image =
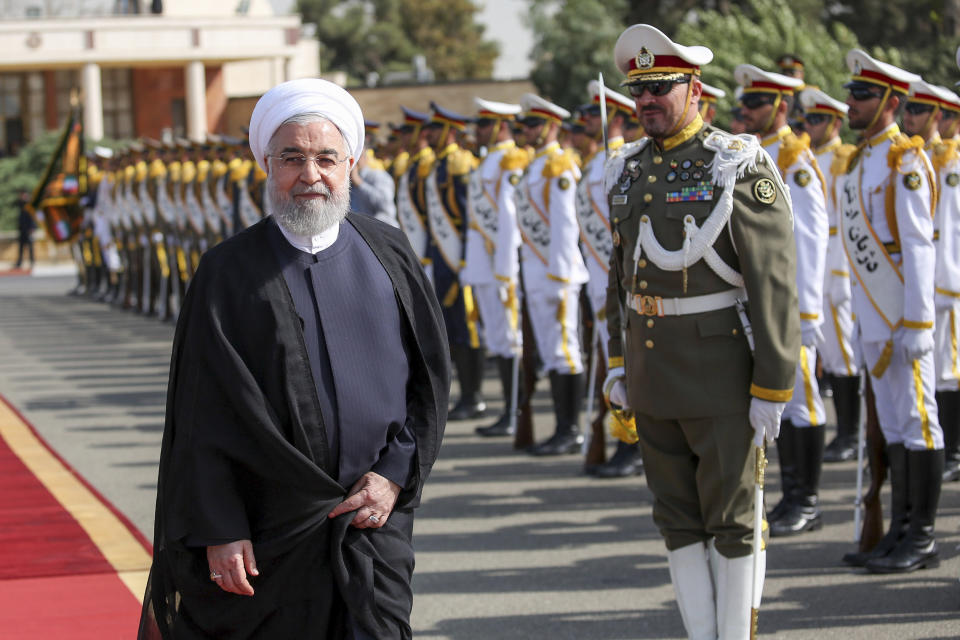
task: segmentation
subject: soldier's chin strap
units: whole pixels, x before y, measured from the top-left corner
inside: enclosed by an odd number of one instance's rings
[[[489,138],[486,145],[488,149],[493,148],[497,143],[497,139],[502,127],[506,125],[506,120],[497,118],[497,125],[492,128]]]
[[[443,150],[447,145],[447,140],[450,129],[450,125],[447,123],[443,123],[443,127],[436,146],[435,149],[438,152]]]
[[[685,100],[684,108],[678,120],[672,129],[663,139],[667,139],[677,134],[685,125],[686,115],[690,108],[690,101],[692,94],[693,83],[695,76],[691,75],[690,81],[687,84],[688,87]]]
[[[956,114],[952,119],[946,133],[943,137],[945,139],[950,139],[956,136],[960,127],[960,114]]]
[[[886,85],[884,94],[874,116],[871,120],[869,124],[865,127],[864,131],[870,131],[880,118],[885,106],[891,95],[891,87]]]
[[[773,104],[771,112],[763,128],[764,134],[770,133],[775,121],[779,107],[782,101],[782,93],[778,91],[774,102]]]
[[[933,136],[935,123],[934,120],[936,116],[940,111],[940,105],[934,105],[934,108],[928,117],[921,132],[921,136],[926,140]]]

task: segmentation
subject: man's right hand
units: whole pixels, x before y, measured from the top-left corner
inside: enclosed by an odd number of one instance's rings
[[[222,545],[207,546],[208,565],[211,578],[222,590],[240,595],[254,596],[254,590],[247,580],[247,575],[255,576],[259,575],[253,551],[251,540],[240,540]]]
[[[603,385],[603,393],[608,403],[612,408],[620,410],[629,410],[629,406],[627,398],[624,380],[625,372],[623,366],[610,369]]]

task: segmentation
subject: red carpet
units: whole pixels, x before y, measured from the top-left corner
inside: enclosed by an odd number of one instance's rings
[[[149,545],[130,523],[44,443],[25,419],[0,396],[0,621],[1,637],[21,640],[67,638],[102,639],[135,637],[146,571],[149,567]]]

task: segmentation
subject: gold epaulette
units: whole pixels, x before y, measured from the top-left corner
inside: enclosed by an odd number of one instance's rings
[[[856,146],[848,143],[843,143],[835,150],[833,158],[831,162],[830,171],[833,176],[847,174],[851,161],[859,149]]]
[[[894,138],[888,153],[888,166],[892,169],[899,171],[904,155],[911,150],[922,150],[924,146],[924,141],[922,137],[918,136],[911,137],[901,133]]]
[[[376,170],[385,170],[385,167],[383,161],[376,157],[372,149],[367,149],[363,152],[366,159],[367,165],[370,168]]]
[[[572,150],[567,149],[560,153],[555,153],[549,156],[544,165],[542,175],[548,179],[557,177],[566,171],[572,170],[576,165]]]
[[[531,160],[531,157],[526,148],[519,147],[515,147],[506,151],[501,159],[500,168],[506,171],[525,170]]]
[[[136,173],[136,181],[141,182],[147,177],[148,173],[148,166],[145,160],[141,160],[136,163],[135,167]]]
[[[206,160],[202,160],[197,163],[197,179],[202,182],[206,181],[209,172],[211,167],[210,161]]]
[[[158,158],[153,160],[150,164],[149,169],[149,177],[152,179],[165,176],[167,174],[167,170],[165,164],[161,159]]]
[[[190,161],[182,162],[181,169],[181,178],[182,182],[187,183],[193,182],[197,175],[197,168],[194,162]]]
[[[179,161],[173,161],[168,164],[167,168],[169,177],[171,181],[175,182],[181,180],[181,170],[182,166]]]
[[[136,175],[136,168],[132,165],[127,165],[123,170],[123,178],[125,181],[132,182]]]
[[[415,158],[418,161],[417,174],[418,179],[424,179],[429,175],[436,157],[436,155],[432,148],[425,148],[423,151],[419,152]]]
[[[396,156],[391,164],[391,173],[396,180],[405,173],[409,167],[410,156],[409,152],[403,151]]]
[[[253,177],[253,181],[258,183],[261,182],[267,178],[267,173],[260,167],[259,163],[253,163],[251,160],[252,168],[254,173]]]
[[[454,176],[463,176],[479,166],[479,160],[469,150],[463,149],[457,149],[447,157],[447,166],[448,174]]]
[[[229,163],[230,173],[230,180],[235,182],[245,180],[249,174],[250,168],[251,170],[252,161],[239,158],[235,158]]]
[[[228,170],[228,165],[221,160],[217,159],[212,162],[212,173],[214,178],[219,178],[226,174]]]
[[[804,133],[799,136],[791,132],[785,136],[781,143],[777,161],[778,166],[784,175],[792,165],[793,165],[804,151],[810,149],[810,139],[808,134]]]
[[[960,141],[953,139],[944,140],[934,146],[931,159],[935,170],[939,173],[943,168],[950,164],[960,156]]]

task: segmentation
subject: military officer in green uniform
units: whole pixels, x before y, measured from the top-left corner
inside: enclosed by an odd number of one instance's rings
[[[670,574],[685,627],[690,638],[748,638],[752,584],[753,494],[756,447],[776,437],[784,404],[791,397],[800,342],[792,214],[787,193],[775,163],[752,136],[735,136],[704,124],[698,109],[701,94],[700,67],[713,59],[706,47],[677,45],[651,25],[633,25],[619,37],[613,54],[635,101],[641,124],[649,137],[623,146],[605,169],[614,244],[608,286],[609,372],[603,388],[611,404],[634,411],[648,482],[655,499],[652,515],[667,545]]]

